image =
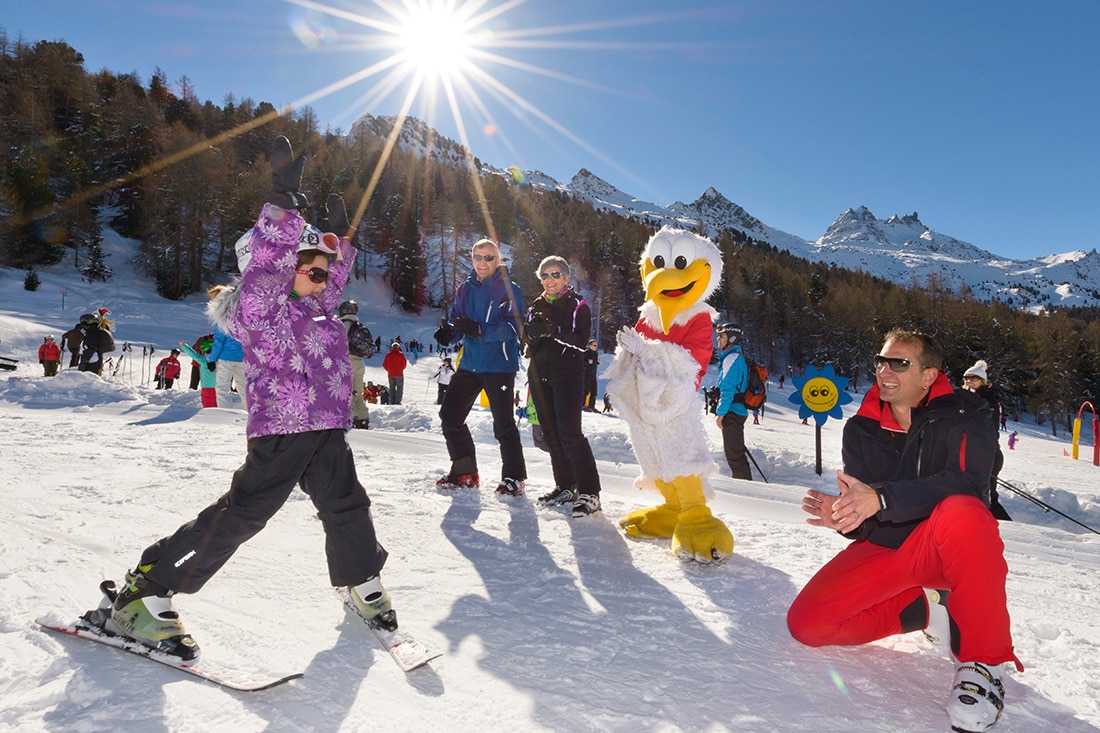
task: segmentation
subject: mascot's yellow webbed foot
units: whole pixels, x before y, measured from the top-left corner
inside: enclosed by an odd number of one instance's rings
[[[678,493],[674,485],[656,479],[657,488],[665,499],[665,504],[633,511],[627,514],[619,523],[627,535],[634,537],[646,537],[669,538],[673,537],[674,530],[678,522],[681,509]]]
[[[627,535],[634,537],[648,537],[671,538],[679,520],[679,507],[673,507],[667,504],[636,510],[627,514],[619,523]]]
[[[732,555],[734,544],[733,534],[722,521],[714,517],[707,506],[697,506],[685,510],[680,513],[672,535],[671,550],[679,557],[703,563],[722,562]]]
[[[677,478],[675,483],[682,508],[672,535],[671,550],[679,557],[703,563],[722,562],[733,554],[734,540],[732,533],[722,521],[714,517],[706,503],[700,475]]]

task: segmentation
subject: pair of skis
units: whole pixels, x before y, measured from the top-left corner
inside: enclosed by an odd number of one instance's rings
[[[36,624],[43,629],[95,642],[151,660],[229,689],[250,692],[269,689],[301,677],[302,672],[279,676],[255,670],[248,670],[202,658],[190,661],[155,650],[127,637],[109,632],[103,626],[104,612],[97,609],[89,612],[73,623],[46,616],[36,619]],[[441,656],[442,652],[433,649],[420,642],[403,630],[388,631],[370,620],[363,619],[367,626],[399,667],[406,672],[414,670]],[[359,615],[358,610],[345,589],[337,589],[337,593],[348,607]]]

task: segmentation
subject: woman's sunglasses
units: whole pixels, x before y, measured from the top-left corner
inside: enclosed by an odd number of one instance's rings
[[[563,278],[563,273],[559,271],[551,271],[549,272],[544,272],[540,274],[540,280],[546,280],[552,278],[556,280]]]
[[[874,367],[876,371],[881,371],[884,366],[889,366],[890,370],[895,373],[903,373],[909,370],[913,364],[910,360],[903,358],[888,357],[880,355],[876,355],[873,360]]]
[[[318,267],[314,267],[307,270],[299,269],[295,272],[299,274],[307,275],[312,282],[318,284],[326,282],[329,276],[329,271],[326,269]]]

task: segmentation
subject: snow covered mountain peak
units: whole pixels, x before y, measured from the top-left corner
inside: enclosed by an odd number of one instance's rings
[[[500,176],[518,186],[569,194],[597,209],[647,221],[655,226],[669,225],[696,230],[715,240],[723,230],[737,230],[754,239],[808,260],[866,272],[905,285],[921,286],[933,280],[982,300],[999,300],[1013,307],[1034,310],[1057,305],[1100,306],[1100,254],[1078,250],[1027,260],[1011,260],[928,227],[915,212],[879,219],[864,205],[842,212],[819,239],[810,241],[769,226],[711,186],[689,204],[677,201],[664,206],[632,196],[583,167],[564,185],[543,172],[500,169],[481,163],[481,174]],[[406,118],[398,142],[403,149],[426,158],[457,166],[465,165],[466,152],[460,144],[437,133],[421,120]],[[351,136],[364,135],[386,138],[392,130],[396,118],[365,115],[353,125]]]
[[[767,236],[766,228],[761,221],[747,212],[744,208],[728,199],[713,187],[709,187],[687,207],[698,215],[707,230],[716,232],[732,227],[743,231],[751,236],[760,238]]]

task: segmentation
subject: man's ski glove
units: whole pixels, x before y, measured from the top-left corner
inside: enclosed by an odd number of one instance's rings
[[[327,200],[326,208],[329,225],[332,232],[343,238],[350,240],[356,231],[351,227],[343,199],[337,194],[330,194]]]
[[[528,339],[531,340],[546,338],[557,335],[557,326],[553,322],[538,320],[527,323],[525,327],[525,333]]]
[[[207,362],[207,367],[211,372],[216,371],[216,363],[218,362],[214,361],[216,362]]]
[[[481,324],[466,316],[462,316],[454,320],[454,329],[465,336],[475,338],[480,338],[483,334]]]
[[[300,154],[297,159],[293,158],[291,144],[285,136],[279,136],[273,141],[268,157],[272,170],[272,189],[265,195],[265,201],[285,209],[305,209],[308,205],[308,201],[300,189],[305,156]]]
[[[448,345],[454,340],[455,334],[455,329],[444,319],[439,328],[434,332],[433,337],[440,344]]]

